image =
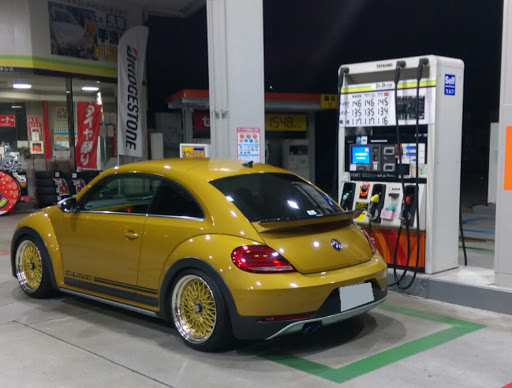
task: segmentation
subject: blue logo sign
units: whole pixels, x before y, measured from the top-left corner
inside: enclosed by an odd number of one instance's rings
[[[331,241],[331,245],[335,250],[340,251],[341,251],[343,247],[341,243],[337,240],[336,239],[332,239]]]
[[[455,75],[449,74],[445,74],[444,81],[444,94],[447,95],[454,96],[455,94],[456,83],[456,79]]]

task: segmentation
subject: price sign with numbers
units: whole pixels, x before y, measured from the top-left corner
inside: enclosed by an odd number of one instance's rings
[[[402,81],[397,94],[397,110],[395,106],[395,96],[394,83],[390,82],[373,84],[359,85],[356,87],[344,89],[340,97],[340,127],[379,126],[395,125],[397,112],[400,125],[406,125],[415,124],[416,120],[416,103],[417,103],[415,81]],[[434,111],[435,87],[420,87],[419,106],[419,114],[420,124],[427,124],[431,123],[434,117]]]
[[[307,131],[307,115],[303,114],[280,114],[267,113],[265,116],[265,131]]]

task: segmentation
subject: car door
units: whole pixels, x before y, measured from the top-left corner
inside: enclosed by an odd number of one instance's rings
[[[137,300],[137,278],[141,241],[148,208],[162,179],[151,175],[135,174],[112,175],[101,180],[82,197],[78,204],[80,211],[76,213],[63,213],[63,221],[54,223],[61,253],[66,284],[129,300]]]

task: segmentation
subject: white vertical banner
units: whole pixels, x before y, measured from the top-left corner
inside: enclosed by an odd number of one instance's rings
[[[146,153],[144,149],[147,145],[146,136],[146,128],[143,122],[145,100],[144,102],[145,95],[142,83],[145,65],[145,60],[148,32],[148,28],[144,26],[136,26],[126,31],[122,36],[119,42],[118,51],[118,154],[136,157],[143,157]]]

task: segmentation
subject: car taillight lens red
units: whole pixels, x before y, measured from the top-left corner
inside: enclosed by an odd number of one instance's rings
[[[370,246],[373,255],[374,254],[375,254],[377,250],[376,249],[375,243],[373,238],[371,238],[367,231],[363,229],[361,229],[363,233],[367,239],[368,242]]]
[[[268,246],[260,245],[247,245],[236,248],[232,251],[231,258],[234,264],[239,268],[248,272],[261,273],[277,273],[296,272],[295,268],[283,257],[277,252]]]

